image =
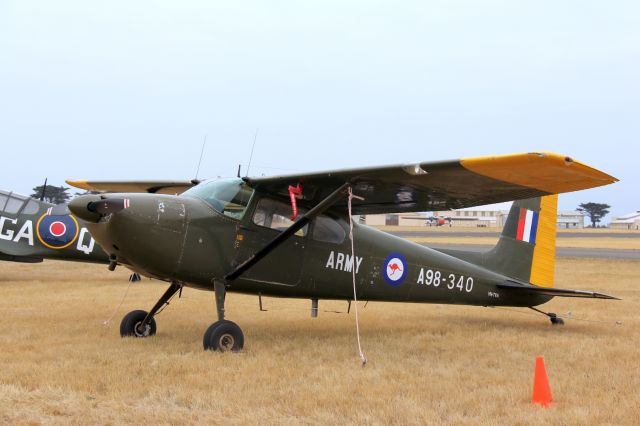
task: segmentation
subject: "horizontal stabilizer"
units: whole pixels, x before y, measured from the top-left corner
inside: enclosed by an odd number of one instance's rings
[[[590,291],[554,288],[547,288],[520,284],[513,282],[505,282],[507,283],[498,284],[497,287],[503,289],[515,290],[556,297],[575,297],[590,298],[607,299],[620,300],[619,298],[600,293]]]

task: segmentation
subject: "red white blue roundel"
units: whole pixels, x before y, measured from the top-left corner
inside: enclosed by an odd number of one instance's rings
[[[70,246],[77,238],[79,231],[79,227],[76,219],[69,215],[50,215],[44,214],[38,221],[36,227],[36,234],[38,239],[45,247],[53,249],[63,249]]]
[[[391,253],[385,260],[383,264],[383,275],[386,282],[391,285],[394,286],[400,285],[406,277],[408,270],[407,263],[403,255],[396,253]]]

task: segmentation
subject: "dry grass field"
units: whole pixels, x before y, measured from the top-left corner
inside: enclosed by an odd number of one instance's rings
[[[201,344],[203,332],[214,319],[213,294],[189,289],[158,316],[158,336],[144,340],[119,338],[119,319],[131,309],[148,309],[164,290],[164,284],[147,280],[135,284],[111,326],[101,325],[118,304],[127,286],[125,269],[110,273],[102,266],[47,261],[37,266],[0,262],[0,423],[7,424],[222,424],[444,424],[637,424],[640,416],[640,263],[629,261],[559,259],[557,286],[599,290],[622,297],[622,301],[556,299],[544,307],[559,313],[571,311],[574,318],[563,327],[552,327],[546,319],[526,311],[450,306],[372,303],[361,311],[362,342],[370,363],[362,368],[356,353],[354,316],[324,311],[346,309],[345,303],[320,301],[320,317],[309,319],[310,302],[265,299],[266,312],[258,312],[257,297],[228,295],[227,316],[242,325],[247,342],[242,354],[204,353]],[[535,355],[544,355],[555,402],[547,410],[530,404]]]

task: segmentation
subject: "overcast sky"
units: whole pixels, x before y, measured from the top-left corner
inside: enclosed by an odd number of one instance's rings
[[[452,0],[407,2],[345,1],[273,1],[243,2],[189,1],[54,1],[0,0],[0,141],[2,148],[0,187],[27,194],[46,177],[57,186],[67,178],[96,179],[193,179],[205,134],[208,142],[199,177],[234,176],[238,163],[247,164],[255,131],[259,129],[251,174],[272,174],[457,158],[469,156],[543,150],[567,154],[620,178],[621,182],[607,187],[561,196],[560,209],[572,209],[587,201],[610,203],[614,216],[640,210],[640,166],[640,4],[636,1],[508,1]]]

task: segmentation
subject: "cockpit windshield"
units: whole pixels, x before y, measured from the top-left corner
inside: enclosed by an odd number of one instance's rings
[[[241,219],[254,191],[241,179],[234,178],[203,182],[193,187],[182,194],[182,196],[193,197],[199,198],[206,202],[217,211],[235,219]]]

